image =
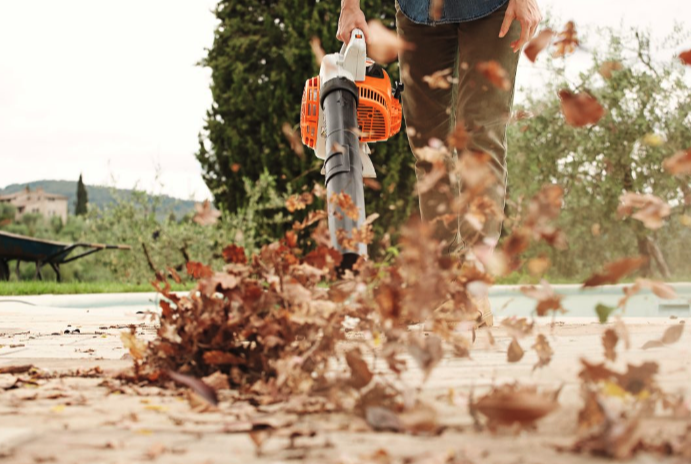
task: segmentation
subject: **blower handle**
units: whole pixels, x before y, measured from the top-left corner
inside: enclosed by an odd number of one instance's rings
[[[352,74],[354,81],[358,82],[365,80],[366,68],[366,45],[365,36],[362,30],[356,28],[351,33],[351,38],[348,44],[343,43],[340,53],[340,63],[343,68]]]

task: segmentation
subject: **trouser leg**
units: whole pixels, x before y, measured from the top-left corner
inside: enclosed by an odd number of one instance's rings
[[[433,167],[431,163],[420,158],[418,151],[427,146],[430,141],[435,139],[445,141],[454,120],[451,82],[447,88],[433,88],[423,79],[447,68],[452,73],[457,64],[458,52],[458,28],[456,24],[429,26],[416,24],[411,21],[399,10],[396,16],[398,34],[404,40],[412,44],[416,48],[400,52],[399,59],[402,80],[405,86],[403,94],[403,110],[410,146],[416,158],[415,167],[418,183],[424,183],[425,178],[431,173]],[[449,175],[444,175],[433,188],[419,195],[420,208],[422,220],[429,222],[442,215],[451,214],[450,206],[459,186],[453,185]],[[458,228],[456,222],[447,225],[442,221],[434,221],[434,238],[446,242],[448,250],[457,243]],[[453,161],[449,155],[445,161],[447,172],[453,172]]]
[[[489,167],[496,178],[496,183],[485,191],[484,195],[494,206],[494,210],[502,214],[488,214],[481,230],[464,219],[463,211],[460,212],[460,233],[466,245],[473,245],[484,239],[487,242],[496,242],[500,236],[507,182],[506,156],[507,147],[506,132],[513,102],[515,79],[520,52],[514,53],[509,44],[520,37],[520,25],[515,20],[505,38],[497,37],[506,11],[506,6],[487,17],[458,25],[459,57],[459,75],[456,104],[456,117],[458,121],[464,121],[471,135],[468,150],[487,153],[490,157]],[[506,72],[512,88],[507,91],[492,85],[477,69],[477,63],[497,61]],[[465,191],[461,182],[461,194]]]

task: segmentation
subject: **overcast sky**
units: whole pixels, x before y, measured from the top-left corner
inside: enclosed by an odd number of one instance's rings
[[[195,65],[212,42],[215,19],[211,11],[216,2],[212,0],[0,0],[0,186],[40,179],[76,180],[82,172],[87,183],[113,185],[128,189],[136,184],[148,190],[162,191],[181,198],[204,199],[210,195],[201,178],[201,170],[193,155],[197,148],[197,136],[211,101],[208,71]],[[562,20],[574,19],[578,26],[644,26],[661,36],[671,32],[675,20],[688,22],[691,17],[691,1],[683,0],[538,0]],[[534,78],[530,63],[523,59],[519,73],[519,86],[529,84]],[[158,187],[155,179],[157,172],[164,187]]]

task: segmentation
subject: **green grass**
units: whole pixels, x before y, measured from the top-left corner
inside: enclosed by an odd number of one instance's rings
[[[8,282],[0,282],[0,296],[44,295],[45,294],[83,294],[106,293],[131,293],[154,292],[155,290],[151,284],[128,284],[112,282],[72,282],[58,283],[54,281],[29,281],[15,282],[12,281]],[[186,283],[184,284],[172,284],[173,291],[182,291],[191,289],[194,283]]]

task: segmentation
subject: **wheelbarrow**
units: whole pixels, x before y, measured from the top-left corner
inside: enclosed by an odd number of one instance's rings
[[[122,250],[131,250],[128,245],[113,245],[82,243],[65,243],[39,239],[0,231],[0,281],[7,281],[10,277],[9,261],[16,260],[16,277],[20,280],[20,265],[22,261],[36,263],[35,279],[43,280],[41,269],[48,264],[56,273],[57,281],[61,282],[60,266],[103,250],[113,249]],[[75,249],[82,249],[82,252],[76,255],[71,255]]]

